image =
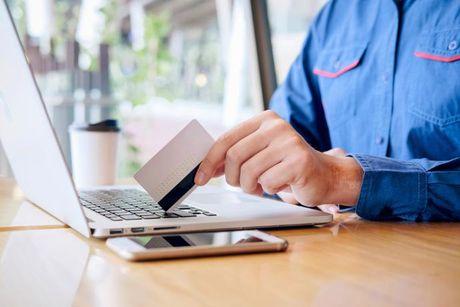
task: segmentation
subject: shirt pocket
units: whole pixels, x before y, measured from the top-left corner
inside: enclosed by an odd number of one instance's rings
[[[421,35],[414,51],[411,72],[411,79],[413,80],[409,86],[408,96],[409,104],[409,109],[411,113],[429,122],[442,127],[453,124],[460,123],[460,27],[452,29],[432,32]]]
[[[358,71],[362,63],[367,46],[364,42],[363,44],[353,44],[338,48],[326,48],[319,56],[317,61],[314,66],[313,72],[317,77],[321,95],[321,99],[329,128],[340,126],[349,119],[356,113],[356,103],[360,73]]]

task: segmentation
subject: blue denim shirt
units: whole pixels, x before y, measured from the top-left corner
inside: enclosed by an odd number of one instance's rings
[[[332,0],[323,8],[311,27],[301,53],[293,64],[285,81],[274,94],[270,107],[290,123],[314,148],[323,151],[340,146],[357,159],[364,170],[364,176],[361,193],[356,208],[358,214],[364,218],[375,220],[398,220],[419,221],[442,220],[449,221],[460,220],[460,2],[456,0],[371,0]]]

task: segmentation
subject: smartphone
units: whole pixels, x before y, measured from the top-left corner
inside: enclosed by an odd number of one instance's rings
[[[219,255],[285,251],[288,245],[288,241],[260,231],[255,230],[253,231],[206,232],[196,233],[159,235],[111,238],[106,241],[107,246],[120,256],[128,260],[134,261],[164,259]]]

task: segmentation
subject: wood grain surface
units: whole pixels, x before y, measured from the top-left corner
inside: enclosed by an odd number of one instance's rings
[[[337,215],[333,223],[320,227],[272,231],[271,233],[287,239],[290,245],[286,253],[244,255],[135,263],[123,261],[105,247],[105,241],[83,238],[70,228],[48,229],[39,227],[34,229],[20,228],[0,231],[0,306],[228,306],[460,306],[460,225],[456,223],[382,223],[365,221],[352,214]],[[0,186],[0,213],[11,212],[2,207],[21,203],[22,199],[14,197],[15,186]]]

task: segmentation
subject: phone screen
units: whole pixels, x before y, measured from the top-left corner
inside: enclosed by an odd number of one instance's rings
[[[245,243],[251,243],[264,242],[262,239],[254,236],[249,232],[245,231],[235,231],[231,232],[224,232],[202,233],[179,234],[163,235],[148,236],[130,237],[129,239],[142,246],[148,249],[166,248],[175,247],[209,246],[223,246],[240,244]]]

